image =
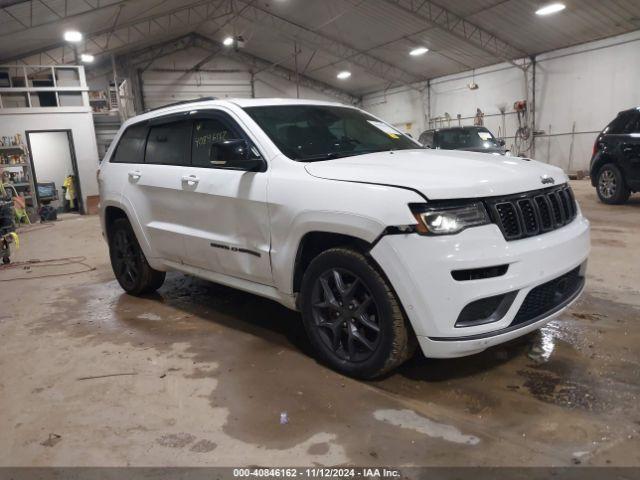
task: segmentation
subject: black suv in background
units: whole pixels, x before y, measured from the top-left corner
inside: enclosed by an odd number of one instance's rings
[[[617,116],[599,135],[594,144],[590,167],[591,183],[597,189],[597,193],[601,201],[608,204],[618,204],[626,202],[631,193],[640,190],[640,107],[619,112]]]
[[[472,126],[466,126],[462,127],[451,127],[427,130],[422,133],[419,138],[419,142],[426,148],[451,150],[461,150],[488,153],[496,153],[502,155],[506,155],[505,142],[501,139],[497,139],[486,127]]]

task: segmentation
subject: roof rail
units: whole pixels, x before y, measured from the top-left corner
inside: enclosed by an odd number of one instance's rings
[[[219,97],[209,96],[207,97],[203,97],[195,99],[186,100],[180,101],[173,103],[150,109],[146,110],[146,112],[150,112],[166,108],[185,104],[192,103],[202,102],[206,101],[217,100]]]

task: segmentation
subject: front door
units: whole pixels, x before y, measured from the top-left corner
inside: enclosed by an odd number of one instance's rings
[[[181,169],[182,193],[187,210],[183,214],[185,250],[184,263],[212,271],[269,285],[273,284],[270,263],[270,233],[267,200],[267,171],[245,171],[231,159],[217,159],[211,157],[212,143],[239,138],[251,141],[234,119],[226,112],[209,110],[193,116],[193,132],[191,140],[191,167]],[[259,155],[258,150],[253,146],[254,155]]]

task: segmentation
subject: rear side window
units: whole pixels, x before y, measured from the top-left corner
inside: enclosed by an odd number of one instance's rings
[[[640,111],[633,116],[633,117],[626,125],[624,133],[629,133],[627,134],[636,133],[640,133]]]
[[[425,132],[421,135],[419,140],[421,144],[425,146],[432,147],[434,143],[434,132]]]
[[[145,157],[145,163],[186,166],[190,165],[190,155],[189,146],[191,135],[191,121],[181,121],[154,126],[150,127],[147,143]]]
[[[633,124],[637,123],[636,117],[639,116],[633,112],[628,112],[628,111],[620,114],[611,122],[607,128],[605,133],[610,134],[618,134],[633,133]]]
[[[126,129],[119,142],[116,148],[116,150],[110,161],[116,163],[143,163],[144,148],[147,131],[147,127],[144,125],[135,125]]]

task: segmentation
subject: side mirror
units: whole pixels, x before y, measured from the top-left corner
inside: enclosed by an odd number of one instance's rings
[[[263,165],[262,159],[252,157],[251,147],[247,141],[243,139],[231,139],[211,143],[210,149],[210,163],[214,166],[232,169],[250,171],[256,171],[261,169]]]
[[[506,143],[504,139],[499,139],[498,142],[500,146],[505,146]]]

